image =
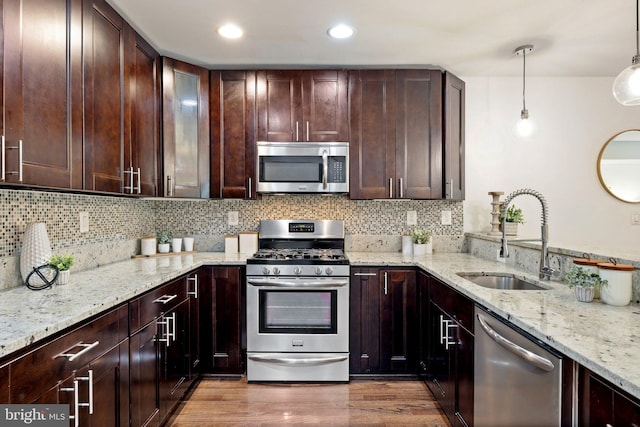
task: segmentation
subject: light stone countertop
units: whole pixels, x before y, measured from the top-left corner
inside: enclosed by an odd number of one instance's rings
[[[483,288],[458,276],[456,272],[477,272],[484,271],[512,273],[524,278],[538,279],[501,263],[485,260],[463,253],[438,253],[415,258],[397,253],[365,252],[347,252],[351,266],[418,266],[478,303],[499,315],[640,399],[640,372],[635,363],[640,350],[640,307],[632,305],[624,307],[608,306],[596,300],[591,304],[577,302],[570,289],[558,282],[541,282],[549,291],[506,291]],[[81,272],[72,272],[69,284],[42,291],[32,291],[23,286],[0,292],[0,357],[6,356],[28,345],[120,304],[157,286],[203,265],[244,265],[249,254],[198,253],[191,255],[178,255],[169,257],[132,259]]]

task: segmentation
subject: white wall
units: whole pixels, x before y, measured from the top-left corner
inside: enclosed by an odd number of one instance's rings
[[[551,246],[636,258],[640,260],[640,225],[631,226],[631,213],[640,213],[640,204],[629,204],[613,198],[601,186],[597,176],[596,163],[600,149],[611,136],[625,129],[640,128],[640,107],[623,107],[614,100],[611,91],[613,78],[527,78],[526,104],[537,131],[527,140],[517,136],[512,129],[518,119],[522,105],[522,78],[474,77],[464,79],[466,83],[466,200],[464,204],[464,228],[466,232],[486,232],[490,230],[491,212],[489,191],[504,191],[505,196],[519,188],[531,188],[541,192],[549,203],[549,233]],[[523,209],[527,222],[520,237],[539,236],[540,206],[535,198],[528,196],[519,196],[513,202]]]

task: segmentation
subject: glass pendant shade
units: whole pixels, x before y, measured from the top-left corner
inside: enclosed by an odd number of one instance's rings
[[[636,62],[636,57],[634,57],[634,63],[630,66],[624,69],[615,79],[613,87],[613,94],[616,100],[621,104],[627,106],[640,105],[640,63]]]

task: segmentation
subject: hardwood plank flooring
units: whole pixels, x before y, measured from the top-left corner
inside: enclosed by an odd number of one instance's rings
[[[241,426],[318,425],[331,426],[367,426],[416,425],[434,427],[450,427],[449,423],[440,410],[439,406],[423,382],[414,381],[353,380],[348,384],[293,384],[247,383],[246,379],[214,379],[206,378],[196,385],[186,400],[181,403],[167,424],[168,427]]]

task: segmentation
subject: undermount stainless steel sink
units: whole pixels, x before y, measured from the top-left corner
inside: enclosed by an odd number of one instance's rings
[[[534,282],[525,279],[519,278],[512,274],[506,273],[478,272],[464,272],[456,274],[480,286],[487,288],[505,290],[547,290],[547,288],[538,285]]]

